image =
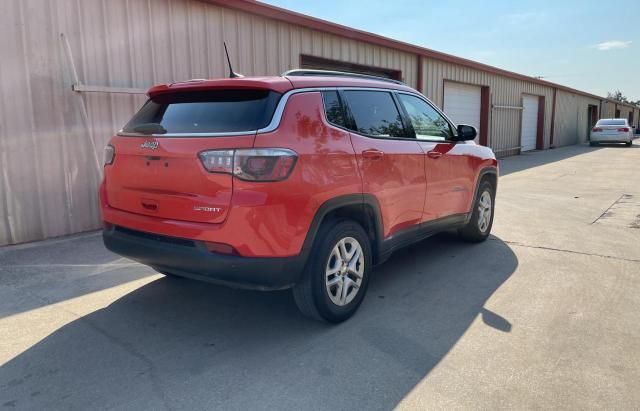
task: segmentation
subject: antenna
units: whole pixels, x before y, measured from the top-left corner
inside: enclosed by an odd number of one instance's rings
[[[224,47],[226,56],[228,62],[229,70],[229,78],[238,78],[245,77],[241,74],[237,73],[236,74],[233,70],[228,51],[226,44],[226,42],[223,42]]]

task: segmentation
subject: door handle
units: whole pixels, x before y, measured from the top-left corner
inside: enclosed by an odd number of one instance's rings
[[[427,151],[427,156],[433,159],[437,159],[441,157],[442,157],[443,154],[441,152],[435,151],[429,151],[428,153]]]
[[[374,159],[378,159],[384,156],[384,152],[381,151],[376,149],[369,149],[367,150],[362,151],[362,154],[363,158]]]

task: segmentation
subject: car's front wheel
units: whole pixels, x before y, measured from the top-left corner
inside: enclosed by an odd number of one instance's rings
[[[470,220],[459,232],[462,238],[468,241],[477,242],[483,241],[489,236],[492,226],[494,214],[495,200],[495,189],[493,185],[490,181],[485,179],[481,183],[474,203]]]
[[[294,286],[293,293],[296,304],[302,313],[309,317],[335,323],[343,321],[352,316],[361,304],[366,292],[372,264],[371,246],[368,235],[359,224],[353,221],[343,220],[330,224],[323,225],[320,230],[315,242],[304,274],[300,282]]]

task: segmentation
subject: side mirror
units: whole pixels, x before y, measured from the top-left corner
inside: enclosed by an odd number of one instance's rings
[[[458,135],[457,140],[461,141],[465,141],[474,140],[477,136],[477,131],[474,126],[464,125],[458,125],[457,128]]]

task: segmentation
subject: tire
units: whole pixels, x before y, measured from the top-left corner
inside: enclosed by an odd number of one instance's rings
[[[598,144],[594,142],[590,142],[589,145],[592,147],[596,146]]]
[[[625,143],[627,147],[631,147],[632,145],[632,141],[627,142]]]
[[[356,222],[349,220],[341,220],[331,223],[322,225],[316,238],[302,278],[293,288],[293,295],[297,306],[304,315],[311,318],[332,323],[338,323],[346,320],[354,314],[362,302],[367,290],[372,264],[371,244],[368,236],[362,227]],[[349,285],[344,295],[338,291],[343,289],[345,282]],[[342,263],[350,257],[351,261]],[[351,254],[359,250],[360,254]],[[347,259],[342,258],[346,253]],[[341,244],[345,246],[340,249]]]
[[[483,242],[490,234],[493,222],[495,207],[495,189],[489,180],[483,180],[481,183],[473,204],[472,214],[470,220],[463,228],[459,229],[459,234],[464,240],[472,242]],[[483,217],[481,220],[481,208],[483,211]],[[488,201],[488,210],[487,206]]]

